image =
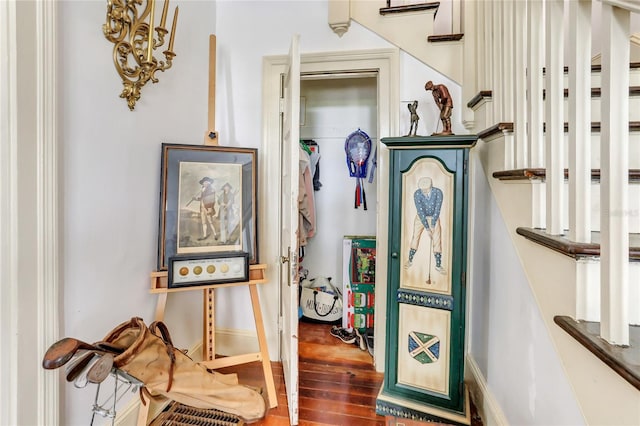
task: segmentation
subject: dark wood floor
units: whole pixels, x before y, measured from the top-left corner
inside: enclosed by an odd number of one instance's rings
[[[383,374],[375,372],[371,357],[367,351],[361,350],[353,344],[346,344],[329,334],[331,326],[325,325],[301,323],[299,333],[299,426],[324,425],[385,425],[385,418],[375,414],[375,401],[383,379]],[[288,409],[281,363],[272,362],[272,365],[278,398],[278,407],[268,411],[265,419],[252,424],[258,426],[289,425]],[[221,370],[221,372],[236,372],[241,383],[256,386],[263,386],[261,364],[257,362]]]
[[[375,401],[383,380],[383,374],[375,372],[370,354],[351,344],[346,344],[329,334],[330,326],[324,325],[301,323],[299,333],[299,426],[324,425],[355,425],[359,426],[378,425],[385,425],[385,417],[376,415],[375,410]],[[266,418],[252,425],[261,426],[289,426],[287,402],[281,363],[272,362],[272,365],[278,398],[278,407],[268,410]],[[264,387],[261,364],[257,362],[220,370],[220,372],[236,372],[241,383],[259,387]]]

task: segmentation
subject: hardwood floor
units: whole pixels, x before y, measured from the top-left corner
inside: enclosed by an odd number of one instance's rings
[[[375,372],[372,358],[367,351],[352,344],[346,344],[329,334],[330,325],[300,323],[299,334],[299,426],[324,425],[385,425],[385,418],[375,414],[375,400],[383,380],[383,374]],[[272,366],[278,397],[278,407],[268,410],[266,418],[252,425],[257,426],[272,426],[289,425],[288,409],[281,363],[273,362]],[[220,372],[236,372],[241,383],[263,387],[261,364],[257,362],[220,370]]]
[[[375,414],[375,401],[383,381],[383,373],[376,373],[373,364],[373,360],[369,353],[352,344],[346,344],[329,334],[331,326],[327,325],[300,323],[299,360],[299,426],[336,425],[354,426],[385,425],[385,417]],[[289,420],[282,365],[277,362],[272,362],[272,366],[278,399],[278,407],[269,410],[264,419],[251,425],[258,426],[289,426]],[[236,372],[241,383],[264,388],[261,363],[255,362],[249,364],[218,370],[224,373]],[[481,423],[471,423],[475,426],[481,426]]]

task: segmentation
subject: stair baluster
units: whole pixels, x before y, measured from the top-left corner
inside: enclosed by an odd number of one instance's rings
[[[527,76],[526,72],[527,66],[527,39],[526,2],[517,1],[514,6],[513,20],[515,23],[515,42],[513,46],[514,56],[514,66],[513,70],[514,86],[514,91],[513,96],[515,113],[513,118],[514,124],[515,154],[515,168],[524,168],[528,166],[527,127]]]
[[[621,345],[629,345],[629,246],[628,173],[629,135],[628,131],[629,113],[629,61],[630,11],[603,2],[602,9],[603,50],[602,57],[602,89],[601,118],[602,122],[600,151],[601,163],[601,180],[600,185],[601,207],[601,336],[610,343]]]
[[[543,2],[538,0],[529,0],[527,4],[528,26],[528,63],[527,84],[529,108],[528,118],[529,128],[529,164],[525,167],[544,167],[543,119],[543,100],[542,96],[543,88],[543,75],[542,77],[544,41],[545,37],[541,24],[543,21]]]
[[[564,206],[564,131],[563,108],[563,81],[564,73],[563,58],[564,54],[563,43],[563,32],[564,0],[549,0],[545,4],[546,50],[545,48],[546,60],[545,89],[546,96],[545,113],[546,130],[545,134],[546,192],[546,231],[552,235],[562,235],[564,231],[562,224],[562,210]]]
[[[569,2],[569,41],[568,45],[572,47],[569,53],[569,88],[568,92],[569,102],[568,118],[569,132],[568,166],[569,170],[569,238],[573,241],[587,243],[591,241],[591,110],[591,0],[580,0]]]

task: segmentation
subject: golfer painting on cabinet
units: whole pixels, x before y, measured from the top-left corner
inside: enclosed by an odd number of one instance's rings
[[[423,158],[413,164],[410,170],[403,174],[402,221],[402,267],[400,285],[401,287],[436,293],[451,294],[450,276],[453,210],[453,173],[448,172],[440,162],[431,158]]]

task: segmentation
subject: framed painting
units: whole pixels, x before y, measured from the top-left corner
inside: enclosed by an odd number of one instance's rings
[[[256,214],[257,208],[257,150],[250,148],[173,144],[162,143],[158,252],[157,266],[159,270],[168,270],[169,258],[178,255],[187,255],[239,251],[247,252],[251,263],[258,263]]]

